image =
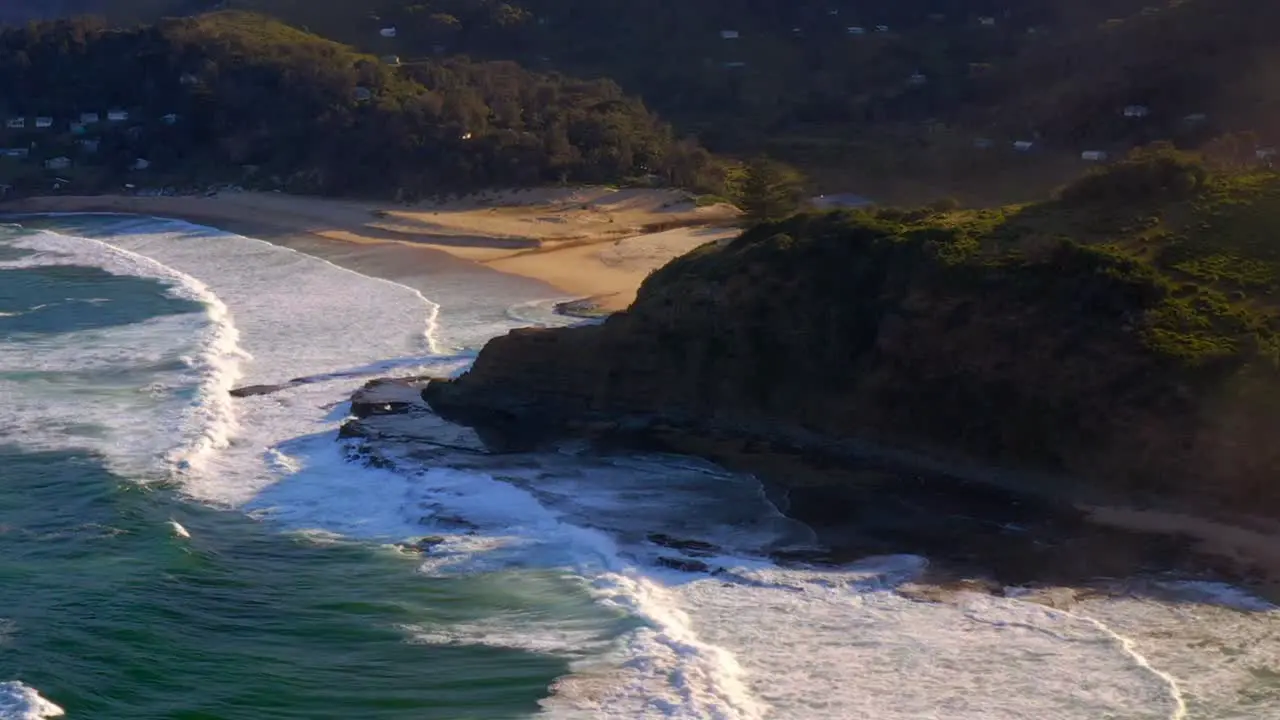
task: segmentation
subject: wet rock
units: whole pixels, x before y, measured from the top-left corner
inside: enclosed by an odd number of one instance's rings
[[[445,537],[435,535],[421,537],[415,540],[398,543],[396,545],[401,548],[406,550],[424,553],[428,553],[437,546],[446,542]]]
[[[230,390],[229,393],[232,397],[241,398],[270,394],[281,390],[291,386],[288,384],[265,384],[263,385],[254,385],[237,388]]]
[[[717,554],[721,551],[715,545],[703,541],[679,539],[663,533],[649,533],[646,538],[651,542],[670,549],[682,551],[690,555],[699,556],[709,556]]]
[[[416,408],[425,408],[421,395],[423,385],[430,381],[422,378],[410,378],[408,379],[378,379],[368,382],[351,396],[351,411],[354,416],[361,419],[379,415],[404,414]]]
[[[707,563],[697,560],[692,559],[661,556],[656,559],[656,563],[660,566],[684,572],[705,573],[709,573],[713,570]]]

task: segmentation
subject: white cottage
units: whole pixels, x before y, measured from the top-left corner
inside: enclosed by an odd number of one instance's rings
[[[1093,150],[1081,152],[1081,159],[1085,161],[1096,162],[1105,161],[1109,155],[1105,151]]]
[[[161,120],[164,124],[169,125],[173,125],[177,123],[179,116],[175,113],[169,113],[161,116]]]
[[[887,25],[877,25],[875,29],[877,33],[888,33],[890,29]]]
[[[26,125],[25,118],[21,117],[17,118],[9,118],[6,122],[6,128],[11,129],[24,129]]]
[[[100,141],[96,139],[83,139],[79,141],[79,146],[87,153],[97,153],[99,149]]]
[[[1129,105],[1124,108],[1123,113],[1124,117],[1135,118],[1141,118],[1146,117],[1150,114],[1150,110],[1147,106],[1139,105]]]
[[[388,38],[395,38],[397,35],[397,30],[394,26],[392,27],[385,27],[380,29],[379,33],[381,37]]]
[[[150,161],[143,158],[137,158],[131,166],[131,170],[145,170],[150,167],[151,164]]]
[[[739,32],[735,30],[721,30],[719,34],[722,39],[726,40],[739,38]]]
[[[107,119],[111,122],[121,122],[129,120],[129,114],[126,110],[112,110],[107,113]]]
[[[996,23],[996,18],[989,16],[983,16],[979,18],[979,24],[983,26],[994,26]]]
[[[1034,141],[1021,140],[1013,142],[1013,147],[1016,151],[1023,152],[1027,152],[1033,149],[1035,145]]]
[[[51,128],[54,121],[52,117],[44,116],[40,116],[35,118],[35,127],[37,128],[44,129]]]
[[[846,33],[850,35],[864,35],[866,32],[865,28],[858,26],[850,26],[846,28]]]
[[[183,73],[179,78],[179,83],[185,86],[194,85],[198,83],[199,79],[195,74],[189,73]]]
[[[369,101],[372,97],[372,93],[367,87],[356,87],[353,92],[353,96],[357,102],[364,102]]]
[[[28,148],[7,148],[3,149],[0,149],[0,156],[18,159],[23,159],[28,157],[30,152]]]
[[[80,123],[83,125],[88,125],[100,123],[100,115],[96,112],[86,112],[80,114]]]
[[[919,86],[927,83],[927,77],[922,73],[917,71],[911,75],[908,79],[909,84]]]
[[[44,165],[46,169],[55,170],[67,169],[71,166],[72,162],[70,158],[64,156],[60,156],[45,161]]]

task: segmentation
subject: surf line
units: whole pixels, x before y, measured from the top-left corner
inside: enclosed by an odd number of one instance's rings
[[[36,235],[20,239],[15,246],[40,252],[68,255],[65,259],[45,259],[43,263],[56,265],[77,264],[77,245],[100,250],[104,254],[96,259],[95,265],[113,274],[153,278],[167,283],[175,295],[201,304],[210,325],[198,361],[189,363],[203,372],[200,389],[201,402],[191,420],[198,424],[192,441],[168,453],[166,459],[172,468],[182,472],[200,468],[209,455],[229,446],[239,427],[237,415],[230,393],[243,374],[240,363],[253,357],[239,345],[239,334],[229,309],[203,282],[154,259],[98,239],[47,231],[43,231]]]
[[[1136,641],[1118,633],[1105,624],[1094,618],[1047,606],[1042,608],[1049,613],[1084,622],[1092,626],[1120,646],[1121,650],[1138,666],[1162,681],[1174,706],[1168,720],[1186,720],[1188,711],[1182,691],[1176,679],[1172,675],[1153,666],[1147,658],[1138,651]],[[1068,639],[1050,630],[1024,622],[1002,622],[998,623],[981,619],[966,612],[966,617],[971,621],[991,625],[1015,626],[1041,633],[1063,640]]]

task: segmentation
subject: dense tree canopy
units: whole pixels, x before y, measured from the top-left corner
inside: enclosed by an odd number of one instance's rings
[[[36,24],[0,33],[0,104],[6,117],[56,117],[54,129],[7,132],[9,145],[34,141],[41,158],[65,153],[84,163],[122,171],[139,156],[150,161],[153,171],[194,169],[247,172],[288,189],[316,192],[402,194],[495,185],[640,179],[683,186],[716,185],[711,157],[692,142],[680,141],[637,100],[624,95],[615,83],[532,73],[506,62],[472,63],[460,57],[401,67],[260,16],[226,11],[122,31],[79,20]],[[70,122],[83,113],[118,109],[130,112],[129,122],[92,124],[81,137],[70,133]],[[97,153],[85,154],[80,139],[99,139]]]
[[[517,61],[531,68],[553,68],[581,76],[613,78],[679,124],[697,130],[712,149],[753,150],[775,133],[835,126],[845,129],[938,118],[1010,137],[1036,134],[1066,144],[1119,142],[1134,145],[1173,135],[1185,114],[1207,112],[1232,130],[1252,121],[1223,96],[1277,47],[1270,34],[1280,6],[1268,0],[959,0],[720,0],[714,3],[679,0],[377,0],[367,4],[335,0],[241,0],[249,4],[355,45],[426,57],[438,52]],[[1118,109],[1142,101],[1153,107],[1146,123],[1125,122]],[[380,35],[383,27],[396,27],[395,38]]]

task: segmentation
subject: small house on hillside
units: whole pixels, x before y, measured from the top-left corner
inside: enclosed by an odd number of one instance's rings
[[[1034,141],[1020,140],[1013,142],[1013,148],[1019,152],[1029,152],[1034,148],[1035,144]]]
[[[180,84],[186,86],[194,85],[198,83],[199,79],[195,74],[189,73],[183,73],[179,78]]]
[[[137,158],[131,166],[131,170],[145,170],[149,168],[151,164],[149,160],[142,158]]]
[[[846,28],[846,33],[850,35],[864,35],[866,32],[865,28],[858,26],[850,26]]]
[[[1270,162],[1277,154],[1277,149],[1274,147],[1264,147],[1256,150],[1255,155],[1257,159]]]
[[[994,142],[988,138],[976,138],[973,142],[973,146],[977,149],[981,149],[983,150],[992,148],[994,146]]]
[[[885,25],[877,25],[875,29],[877,33],[888,33],[890,30],[889,26]]]
[[[160,118],[163,123],[167,125],[173,125],[177,123],[179,116],[175,113],[169,113],[164,115]]]
[[[96,112],[86,112],[80,114],[80,123],[83,125],[90,125],[100,122],[100,115]]]
[[[726,40],[731,39],[735,39],[739,38],[739,32],[735,30],[721,30],[719,34],[721,38]]]
[[[1085,151],[1081,153],[1081,159],[1086,161],[1095,162],[1105,161],[1109,155],[1105,151],[1091,150],[1089,151]]]
[[[985,26],[992,26],[996,25],[996,18],[989,16],[983,16],[978,18],[980,25]]]
[[[0,156],[17,159],[24,159],[28,157],[30,152],[28,148],[5,148],[0,150]]]
[[[372,92],[367,88],[358,86],[353,91],[353,97],[358,102],[364,102],[369,101],[372,97]]]
[[[11,129],[24,129],[26,125],[26,120],[22,116],[17,118],[10,118],[6,120],[6,128]]]
[[[397,35],[397,31],[396,27],[392,26],[393,27],[385,27],[380,29],[379,33],[381,37],[388,38],[395,38]]]
[[[44,129],[51,128],[54,121],[52,117],[46,116],[40,116],[35,118],[35,127],[39,129]]]
[[[1207,122],[1209,116],[1205,113],[1195,113],[1184,116],[1183,122],[1189,125],[1198,125]]]
[[[100,141],[96,139],[83,139],[78,141],[79,145],[84,152],[93,154],[98,152],[100,144]]]
[[[129,113],[125,110],[112,110],[107,113],[107,119],[111,122],[121,122],[129,120]]]
[[[908,83],[917,86],[927,84],[927,77],[921,72],[917,71],[908,77]]]
[[[387,65],[392,66],[397,66],[401,65],[401,61],[398,55],[386,55],[381,58],[382,62]]]
[[[1150,110],[1147,106],[1139,105],[1129,105],[1124,108],[1123,113],[1124,117],[1133,118],[1141,118],[1146,117],[1150,114]]]
[[[69,168],[73,164],[70,158],[63,156],[59,156],[45,161],[44,166],[46,169],[53,170],[60,170]]]

